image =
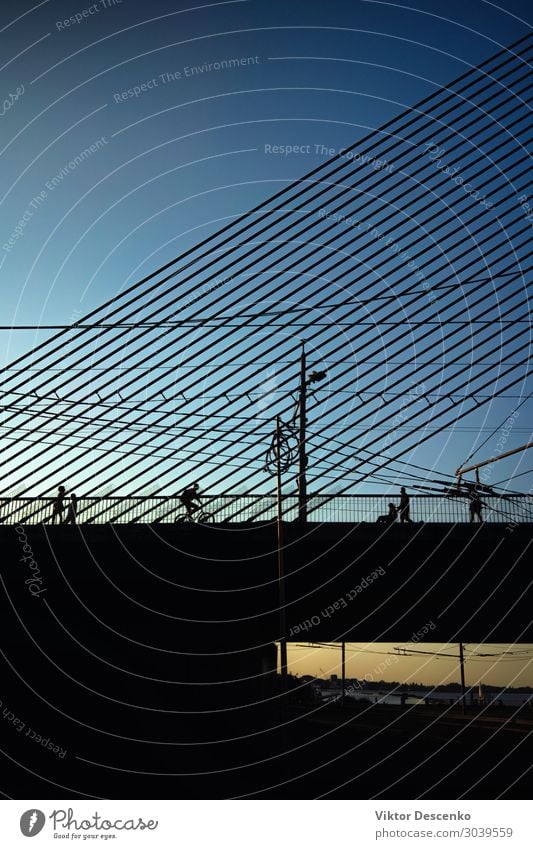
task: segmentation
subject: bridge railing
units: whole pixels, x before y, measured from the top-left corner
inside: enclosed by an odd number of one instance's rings
[[[186,515],[178,496],[91,496],[78,499],[78,524],[123,523],[173,523]],[[389,501],[397,504],[398,498],[389,494],[349,495],[310,495],[307,502],[308,519],[312,522],[375,523],[379,517],[387,514]],[[202,495],[202,509],[212,514],[215,523],[267,522],[276,519],[276,496],[269,494],[233,494],[211,495]],[[470,520],[468,499],[464,496],[412,495],[410,499],[410,517],[413,522],[450,523],[464,523]],[[0,499],[0,524],[51,524],[54,497],[45,498],[15,497]],[[533,522],[533,498],[526,496],[500,496],[482,496],[484,520],[491,523],[520,524]],[[283,518],[287,521],[295,521],[298,515],[298,498],[292,495],[283,497]]]

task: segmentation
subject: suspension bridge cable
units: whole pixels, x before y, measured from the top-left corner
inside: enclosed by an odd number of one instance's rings
[[[189,250],[184,252],[149,275],[129,287],[120,295],[114,297],[86,315],[85,320],[106,310],[120,299],[141,287],[147,282],[166,270],[178,261],[185,259],[193,253],[211,242],[213,238],[228,232],[232,227],[237,226],[291,190],[293,183],[278,192],[220,230],[215,235],[211,235]],[[461,75],[448,85],[445,90],[451,92],[444,98],[443,103],[453,100],[470,86],[478,83],[478,73],[486,75],[484,69],[502,57],[506,58],[492,70],[499,70],[504,67],[515,58],[521,58],[529,49],[529,36],[524,36],[508,48],[503,49],[480,64]],[[408,118],[406,126],[410,126],[419,119],[420,107],[436,101],[444,89],[440,90],[431,94],[418,103],[413,115],[413,109],[406,110],[386,123],[378,132],[382,133],[403,119]],[[313,177],[341,158],[340,152],[330,161],[326,162],[311,170],[298,184],[307,182]],[[377,131],[373,131],[358,142],[345,149],[344,154],[351,151],[357,146],[373,140]],[[473,80],[456,91],[451,88],[469,79],[471,76]],[[523,45],[522,50],[510,57],[508,52]],[[343,165],[328,174],[328,178],[343,167]],[[268,209],[264,217],[268,217],[273,209]],[[239,231],[232,236],[236,238],[243,231]],[[16,362],[29,355],[25,355]],[[48,343],[43,343],[43,347]]]

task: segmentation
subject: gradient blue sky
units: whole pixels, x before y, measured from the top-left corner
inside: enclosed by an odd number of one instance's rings
[[[16,321],[68,324],[76,310],[85,311],[105,300],[130,278],[152,269],[198,238],[198,232],[183,236],[183,230],[207,226],[212,218],[248,209],[272,191],[271,180],[296,179],[324,159],[314,154],[315,143],[339,149],[491,55],[527,32],[527,2],[509,2],[503,10],[489,3],[424,3],[421,12],[374,2],[318,3],[247,2],[206,4],[206,8],[176,13],[176,3],[135,3],[125,0],[59,32],[56,23],[90,5],[55,2],[42,3],[17,21],[9,22],[31,4],[2,3],[3,77],[4,95],[24,84],[26,92],[2,119],[2,229],[9,232],[34,196],[79,152],[103,135],[108,144],[47,196],[2,268],[10,281],[4,292],[6,314]],[[112,96],[165,74],[220,59],[259,56],[258,64],[170,81],[125,102],[115,103]],[[264,144],[311,144],[311,154],[286,156],[264,155]],[[213,188],[252,180],[253,184],[220,193]],[[193,163],[217,153],[227,153],[223,160]],[[177,208],[171,206],[191,195],[199,195]],[[250,149],[250,153],[231,156],[231,151]],[[33,340],[26,337],[18,343],[23,348]],[[286,56],[305,56],[309,59],[282,59]],[[119,250],[106,256],[124,238]]]
[[[49,3],[4,3],[0,12],[4,62],[1,70],[4,96],[24,90],[1,117],[2,192],[0,202],[4,245],[25,213],[31,212],[16,243],[0,254],[5,324],[68,324],[211,232],[322,162],[324,148],[340,150],[528,32],[528,3],[516,0],[501,7],[488,2],[446,3],[436,0],[416,7],[378,2],[293,3],[249,1],[201,4],[194,8],[170,2]],[[526,387],[516,386],[516,398],[500,399],[455,430],[450,451],[450,434],[419,452],[414,460],[450,475],[495,425],[511,413]],[[0,342],[4,364],[51,334],[43,330],[2,332]],[[504,447],[512,448],[528,441],[531,406],[525,405]],[[100,138],[101,148],[65,175],[51,191],[46,185],[78,154]],[[250,63],[237,68],[188,75],[187,68],[248,56]],[[496,467],[492,483],[530,468],[525,454]],[[313,411],[314,420],[325,424],[336,390],[333,375],[325,401]],[[316,446],[315,457],[323,462],[318,488],[328,487],[327,466],[329,448]],[[302,145],[305,150],[287,156],[265,152],[265,145]],[[247,387],[251,391],[269,386],[271,370],[266,362],[263,378]],[[475,459],[491,456],[499,439],[495,435]],[[527,474],[510,486],[526,492],[533,481]],[[157,80],[137,96],[122,97],[124,92]],[[328,351],[310,349],[313,365]],[[523,288],[516,286],[517,310],[523,302]],[[285,335],[280,341],[280,355],[290,347]],[[489,355],[489,345],[479,348],[477,355]],[[528,180],[523,177],[516,190],[524,191]],[[64,24],[77,14],[82,20]],[[271,424],[265,421],[265,440]]]

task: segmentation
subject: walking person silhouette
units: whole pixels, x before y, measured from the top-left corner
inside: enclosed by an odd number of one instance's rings
[[[77,515],[78,499],[75,493],[71,492],[70,501],[67,509],[67,513],[66,517],[64,521],[65,524],[77,524]]]
[[[474,488],[470,490],[469,497],[470,523],[473,523],[475,519],[475,516],[477,516],[480,523],[484,522],[483,521],[482,514],[482,509],[483,503],[481,500],[478,490],[474,486]]]
[[[58,522],[61,523],[62,521],[62,516],[64,508],[64,501],[66,490],[64,486],[60,485],[58,488],[58,493],[56,497],[53,502],[53,510],[51,519],[51,523],[55,524],[56,517],[58,518]]]
[[[400,520],[401,523],[408,522],[406,523],[411,523],[410,514],[410,500],[405,488],[406,487],[401,487],[400,494],[400,502],[399,506]]]

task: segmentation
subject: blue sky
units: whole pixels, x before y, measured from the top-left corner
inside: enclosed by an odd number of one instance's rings
[[[69,325],[128,286],[278,191],[431,93],[529,31],[527,3],[424,3],[422,8],[376,2],[323,3],[231,2],[176,8],[176,3],[2,4],[4,114],[1,119],[2,192],[1,197],[3,294],[5,325]],[[215,303],[211,295],[202,302],[203,319],[174,363],[176,392],[187,386],[201,401],[175,420],[181,430],[170,456],[162,435],[145,448],[135,436],[141,471],[142,455],[160,451],[160,488],[166,493],[181,485],[174,472],[178,459],[184,485],[200,463],[203,488],[242,487],[242,469],[252,468],[255,488],[269,489],[256,448],[269,440],[274,415],[290,407],[280,388],[296,388],[298,344],[307,339],[310,366],[328,368],[329,378],[310,405],[314,490],[341,484],[355,491],[382,491],[385,483],[366,478],[369,439],[390,423],[398,406],[381,411],[380,393],[389,391],[403,398],[431,372],[412,364],[424,358],[424,347],[415,333],[410,348],[386,332],[385,315],[395,297],[397,320],[412,320],[411,302],[398,292],[405,269],[382,253],[386,271],[376,274],[375,241],[352,248],[361,273],[350,270],[337,284],[320,268],[297,296],[289,277],[276,296],[260,262],[252,279],[236,277],[239,295],[253,304],[258,290],[263,308],[272,312],[317,305],[314,321],[302,331],[296,311],[288,328],[224,328],[208,337],[204,325]],[[529,191],[522,150],[524,114],[505,137],[503,172],[486,125],[474,144],[460,136],[461,171],[469,176],[488,163],[486,196],[500,209],[485,244],[475,242],[479,214],[490,215],[465,195],[442,203],[436,236],[429,231],[423,207],[442,176],[426,149],[405,173],[410,180],[421,164],[426,170],[412,207],[377,182],[360,197],[351,194],[345,213],[353,216],[365,200],[376,223],[384,208],[393,213],[393,242],[433,251],[427,286],[436,286],[452,268],[456,283],[465,284],[469,274],[501,268],[499,248],[486,261],[484,250],[510,244],[523,260],[525,216],[517,216],[517,197]],[[75,406],[59,423],[33,416],[18,420],[29,440],[32,423],[40,440],[61,434],[62,446],[50,448],[50,474],[88,493],[104,488],[104,468],[112,446],[120,466],[113,480],[122,493],[154,488],[149,463],[134,487],[124,454],[129,416],[114,397],[116,419],[104,448],[87,438],[96,481],[85,483],[86,452],[60,464],[59,450],[73,443],[88,404]],[[475,459],[489,458],[500,440],[498,428],[531,391],[522,379],[515,387],[424,445],[409,451],[408,459],[447,477],[476,449]],[[452,323],[429,338],[444,352],[440,376],[431,377],[433,393],[442,381],[456,411],[464,394],[498,392],[498,382],[485,389],[474,374],[466,390],[451,382],[450,345],[462,332]],[[514,320],[524,312],[524,280],[519,280],[478,307],[472,298],[471,319],[480,321],[487,305]],[[488,360],[503,337],[505,354],[513,350],[508,326],[497,337],[486,332],[453,348],[459,362]],[[1,333],[3,365],[51,336],[53,331],[16,331]],[[30,445],[22,472],[9,477],[8,490],[42,493],[55,486],[33,471]],[[114,366],[117,393],[136,374],[135,402],[150,395],[136,358]],[[529,441],[530,404],[524,403],[505,440],[506,451]],[[530,469],[526,452],[493,468],[491,484]],[[368,297],[357,314],[357,326],[346,325],[345,299],[363,287]],[[99,356],[100,340],[92,342],[72,379],[70,394]],[[365,377],[356,339],[366,320],[370,327],[363,341],[366,358],[385,364]],[[510,126],[504,89],[490,108],[495,128]],[[221,385],[230,397],[222,412],[234,418],[223,434],[215,430]],[[24,372],[10,403],[21,403],[40,376]],[[469,254],[463,260],[451,242],[455,225],[463,229]],[[236,310],[234,289],[219,293],[226,318]],[[364,461],[346,474],[339,467],[356,449]],[[54,376],[72,367],[66,340]],[[456,321],[459,310],[442,301],[439,319]],[[342,223],[330,226],[348,244],[354,228]],[[525,474],[508,485],[527,492],[533,479]],[[409,486],[412,467],[399,464],[394,470]],[[106,364],[91,371],[96,394]],[[178,441],[195,426],[193,447]],[[260,367],[247,371],[251,347]],[[354,390],[363,391],[364,409],[358,411]],[[419,420],[420,433],[434,424],[428,416]],[[221,356],[213,368],[203,348]],[[240,439],[223,453],[216,433],[226,447],[234,434]],[[179,292],[182,299],[198,285],[194,280]],[[429,303],[416,321],[430,320]],[[148,413],[143,421],[156,427],[156,414]],[[320,320],[330,325],[314,340]],[[247,441],[251,448],[241,457],[237,453]],[[93,394],[91,412],[100,410]],[[303,239],[301,257],[310,249]]]

